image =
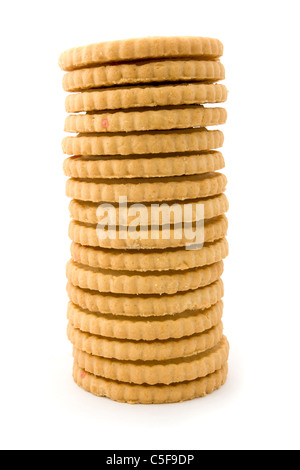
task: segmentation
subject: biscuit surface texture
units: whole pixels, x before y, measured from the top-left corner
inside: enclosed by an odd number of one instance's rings
[[[170,339],[163,341],[155,341],[151,342],[141,341],[120,340],[112,338],[99,337],[82,332],[73,328],[71,324],[68,325],[68,336],[73,346],[78,349],[94,356],[123,361],[164,361],[192,356],[208,350],[219,344],[223,335],[223,325],[221,323],[211,329],[200,334],[178,339]],[[224,349],[224,344],[221,348]]]
[[[116,232],[116,237],[104,238],[99,237],[99,233],[96,225],[86,224],[72,220],[69,226],[69,236],[73,242],[85,246],[121,250],[160,250],[170,248],[179,248],[188,247],[194,243],[190,234],[186,235],[182,232],[182,228],[172,227],[166,233],[164,228],[157,231],[142,227],[139,235],[131,238],[131,232],[127,231],[125,235],[122,235],[122,229]],[[224,215],[204,221],[204,226],[203,243],[213,242],[226,236],[228,229],[228,218]]]
[[[104,112],[96,114],[91,113],[85,114],[72,114],[67,117],[65,123],[65,131],[71,133],[92,133],[131,132],[161,130],[197,128],[201,127],[214,126],[225,124],[227,117],[227,111],[223,108],[207,108],[200,106],[189,106],[191,107],[171,108],[156,108],[150,110],[143,108],[137,111],[124,111]]]
[[[161,385],[157,386],[137,385],[120,383],[97,377],[88,373],[79,367],[75,360],[73,372],[74,381],[83,389],[99,397],[105,397],[121,403],[136,404],[163,404],[178,403],[206,396],[217,390],[226,383],[228,372],[228,364],[221,369],[205,377],[191,382],[187,382],[166,386]]]
[[[73,355],[79,367],[94,375],[119,382],[132,383],[141,385],[146,384],[150,385],[163,384],[168,385],[182,382],[195,380],[199,378],[204,377],[222,368],[228,362],[229,348],[227,339],[224,336],[217,345],[206,351],[186,358],[182,358],[175,360],[156,362],[152,361],[144,362],[140,361],[136,362],[132,361],[120,361],[94,356],[74,348]]]
[[[123,133],[111,134],[110,136],[98,134],[80,134],[77,136],[65,137],[62,143],[62,147],[65,154],[86,156],[93,155],[132,155],[153,154],[183,152],[195,152],[218,149],[223,146],[224,140],[224,134],[219,130],[208,130],[204,128],[203,129],[167,131],[153,131],[150,133]]]
[[[204,152],[184,153],[175,155],[171,154],[160,156],[147,155],[143,156],[111,156],[108,158],[105,156],[68,157],[64,162],[64,171],[66,176],[74,178],[85,179],[112,179],[168,177],[174,176],[193,175],[217,171],[223,169],[225,166],[224,156],[219,152],[215,151]]]
[[[89,68],[68,72],[63,78],[63,87],[66,92],[75,92],[98,88],[117,86],[130,85],[173,83],[206,82],[210,83],[225,79],[225,71],[224,67],[221,63],[216,61],[176,60],[164,60],[153,62],[144,62],[132,64],[123,64],[100,66],[93,68]]]
[[[69,301],[68,310],[68,319],[70,323],[74,328],[93,335],[101,336],[118,339],[127,339],[137,341],[147,341],[164,340],[172,338],[177,339],[190,336],[201,333],[212,328],[220,323],[223,315],[223,302],[221,300],[208,309],[191,312],[189,311],[169,317],[129,317],[95,313],[82,309]]]
[[[137,251],[130,251],[130,252],[87,247],[73,242],[71,246],[71,254],[73,259],[78,263],[95,268],[108,269],[118,271],[153,272],[151,271],[180,271],[213,264],[224,259],[228,256],[229,250],[228,242],[225,237],[215,242],[205,244],[202,248],[198,250],[175,249],[171,250],[143,252]]]
[[[180,201],[204,198],[221,194],[226,190],[227,183],[227,179],[225,175],[217,172],[205,174],[181,177],[152,179],[148,178],[143,179],[119,180],[114,181],[110,180],[88,180],[68,179],[66,187],[66,192],[68,197],[82,201],[88,201],[96,203],[119,203],[120,199],[126,197],[128,202],[142,203],[147,202],[176,201]]]
[[[151,37],[147,38],[131,39],[93,44],[87,46],[74,48],[62,53],[59,59],[59,64],[62,69],[66,71],[93,65],[112,62],[131,61],[143,59],[148,59],[170,57],[183,57],[218,58],[223,55],[223,45],[218,39],[197,37]]]
[[[185,84],[137,86],[113,88],[106,88],[95,90],[84,91],[80,93],[72,94],[68,95],[65,102],[66,113],[74,113],[121,109],[148,107],[194,105],[196,104],[201,105],[209,103],[222,103],[227,100],[228,92],[226,86],[222,84],[190,83],[183,83]]]
[[[170,295],[200,288],[211,284],[216,281],[222,276],[224,268],[223,260],[208,266],[185,271],[141,273],[137,273],[128,271],[117,271],[98,269],[85,266],[71,260],[67,266],[67,278],[73,285],[85,289],[107,293],[141,295],[157,295],[168,294]]]
[[[229,203],[226,194],[222,193],[211,197],[189,200],[182,202],[170,202],[170,206],[174,207],[174,211],[169,211],[168,207],[166,213],[168,222],[172,225],[180,223],[184,220],[186,222],[196,222],[203,219],[211,219],[226,213],[229,208]],[[99,203],[90,202],[73,199],[69,206],[70,214],[73,219],[79,222],[90,224],[100,224],[103,219],[103,213],[99,214],[98,211]],[[161,220],[158,225],[162,225],[164,204],[145,204],[142,213],[139,212],[139,226],[151,226],[151,221],[155,218],[160,219],[159,215],[161,214]],[[126,213],[126,220],[122,220],[122,226],[129,226],[137,216],[136,214],[131,215],[131,210],[127,206]],[[114,205],[117,223],[122,219],[119,205]],[[202,205],[201,215],[197,210],[198,205]],[[190,210],[189,217],[185,211],[188,206]]]
[[[181,248],[185,248],[200,249],[192,246],[196,239],[192,239],[193,235],[182,233],[182,229],[175,226],[171,227],[166,233],[164,228],[157,230],[146,227],[141,227],[141,232],[136,236],[132,237],[130,230],[122,235],[122,227],[112,238],[105,238],[99,235],[97,225],[84,224],[73,220],[69,226],[69,237],[75,243],[90,247],[120,250],[157,250]],[[204,225],[203,243],[210,243],[220,239],[227,235],[228,227],[228,221],[226,216],[222,215],[213,219],[205,220]]]
[[[138,316],[143,317],[174,315],[188,311],[192,311],[208,309],[222,299],[224,295],[224,286],[222,280],[219,280],[214,283],[205,287],[184,293],[180,293],[173,295],[149,296],[110,295],[84,289],[74,286],[69,282],[67,286],[67,290],[70,300],[76,305],[83,309],[89,310],[90,312],[134,317]]]

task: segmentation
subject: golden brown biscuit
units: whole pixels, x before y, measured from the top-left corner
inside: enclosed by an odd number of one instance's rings
[[[223,108],[206,108],[202,106],[186,106],[178,108],[174,107],[149,109],[141,108],[138,110],[116,111],[80,114],[72,114],[67,117],[65,123],[65,131],[71,133],[80,133],[85,134],[92,133],[107,133],[130,132],[196,128],[200,128],[225,124],[227,119],[227,111]]]
[[[227,339],[223,336],[219,343],[209,350],[188,357],[159,362],[151,361],[144,362],[140,361],[136,362],[132,361],[121,361],[94,356],[74,348],[73,353],[76,362],[80,368],[96,376],[119,382],[131,383],[141,385],[145,384],[152,385],[162,384],[166,385],[195,380],[213,373],[221,368],[227,363],[229,354],[229,345]]]
[[[99,237],[99,233],[96,225],[86,224],[79,222],[71,221],[69,228],[69,236],[73,242],[84,246],[95,247],[99,247],[107,249],[126,250],[158,250],[188,247],[196,241],[192,239],[190,233],[186,234],[182,231],[182,227],[171,226],[170,229],[161,228],[157,230],[146,227],[141,227],[141,231],[134,238],[131,232],[126,230],[124,235],[122,228],[116,231],[116,237],[106,238]],[[226,236],[228,229],[228,219],[224,214],[216,218],[204,221],[203,243],[213,242]],[[192,248],[198,250],[198,246]]]
[[[161,385],[157,386],[137,385],[128,384],[116,382],[94,376],[79,368],[75,360],[73,372],[74,381],[83,389],[99,397],[105,397],[121,403],[136,404],[161,404],[178,403],[197,398],[203,397],[217,390],[226,383],[228,372],[228,366],[227,364],[221,369],[212,374],[194,381],[165,386]]]
[[[63,78],[63,87],[66,92],[75,92],[99,88],[125,85],[160,84],[173,82],[174,84],[181,83],[200,82],[211,83],[216,82],[225,78],[225,71],[224,67],[221,63],[216,61],[176,60],[163,60],[154,62],[146,62],[100,66],[93,68],[89,68],[77,70],[67,73]]]
[[[125,361],[163,361],[188,357],[208,350],[216,346],[221,340],[223,333],[223,326],[222,323],[203,333],[185,338],[176,339],[171,339],[163,341],[155,341],[151,342],[122,340],[111,338],[100,337],[76,330],[70,323],[68,326],[68,337],[72,344],[78,349],[94,356]]]
[[[150,133],[123,133],[107,135],[91,134],[80,134],[75,137],[65,137],[62,143],[62,147],[65,154],[86,156],[95,155],[130,155],[134,154],[139,155],[184,152],[204,151],[217,149],[223,146],[224,136],[222,132],[218,130],[209,130],[203,129],[168,131],[153,131]]]
[[[66,193],[68,197],[82,201],[88,201],[96,203],[120,203],[120,198],[126,197],[128,203],[136,203],[168,201],[186,201],[201,198],[205,198],[221,194],[226,190],[227,184],[227,179],[225,175],[218,172],[199,175],[169,178],[137,179],[124,180],[120,179],[116,180],[88,180],[68,179],[66,187]]]
[[[227,86],[220,84],[192,83],[182,83],[184,84],[139,86],[115,87],[84,91],[80,93],[71,94],[67,96],[65,104],[66,112],[73,113],[121,109],[163,106],[176,106],[213,103],[222,103],[226,101],[228,96]]]
[[[171,315],[176,315],[188,311],[194,311],[207,309],[214,305],[224,297],[224,286],[222,280],[219,280],[208,286],[192,291],[172,295],[150,296],[144,296],[104,294],[96,291],[85,290],[74,286],[69,282],[67,286],[67,290],[70,300],[76,305],[91,312],[98,313],[132,317],[140,316],[143,317],[149,317]]]
[[[176,212],[172,211],[167,211],[168,220],[172,226],[182,222],[183,220],[187,222],[196,222],[201,219],[197,211],[197,206],[201,204],[203,207],[203,214],[205,219],[211,219],[226,213],[229,208],[229,202],[225,194],[224,193],[211,197],[184,201],[184,203],[172,201],[168,204],[172,207],[175,203],[177,208]],[[76,221],[88,224],[99,224],[103,218],[102,214],[96,213],[100,204],[73,199],[70,204],[69,208],[71,217]],[[145,204],[146,209],[145,214],[141,213],[139,214],[140,226],[146,226],[151,225],[151,221],[153,217],[157,217],[159,220],[159,213],[163,210],[160,203],[157,208],[149,204]],[[127,211],[127,227],[133,221],[136,215],[130,215],[130,206]],[[187,204],[191,207],[191,215],[184,217],[184,210]],[[117,223],[120,220],[120,207],[115,205]],[[125,221],[122,220],[122,225],[125,226]],[[162,221],[161,219],[160,225],[162,225]]]
[[[224,157],[220,152],[214,151],[208,152],[201,152],[174,154],[168,154],[161,156],[148,155],[140,156],[109,156],[111,157],[103,156],[80,156],[67,158],[64,162],[64,169],[65,175],[72,178],[87,179],[119,179],[167,177],[177,176],[202,174],[217,171],[223,169],[225,165]]]
[[[130,39],[98,43],[82,47],[73,48],[62,53],[59,59],[59,64],[63,71],[67,71],[94,65],[113,62],[131,61],[135,61],[143,59],[190,57],[207,58],[215,59],[223,56],[223,45],[218,39],[198,37],[150,37],[144,38]]]
[[[172,338],[177,339],[190,336],[201,333],[212,328],[220,323],[223,315],[223,302],[221,300],[207,310],[189,311],[177,315],[160,317],[129,317],[107,314],[93,313],[83,309],[70,302],[68,306],[68,319],[74,328],[93,335],[101,336],[118,339],[127,339],[137,341],[147,341],[164,340]]]
[[[162,272],[140,273],[125,271],[116,271],[99,269],[85,266],[71,260],[67,265],[67,278],[73,285],[81,288],[104,293],[126,294],[133,295],[159,295],[166,294],[170,295],[200,288],[211,284],[216,281],[222,276],[224,269],[224,265],[223,261],[207,266],[185,271],[172,271]]]

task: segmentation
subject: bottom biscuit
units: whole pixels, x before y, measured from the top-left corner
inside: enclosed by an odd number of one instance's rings
[[[175,384],[170,386],[162,385],[150,386],[152,385],[136,385],[120,383],[97,377],[83,370],[74,362],[73,376],[75,383],[86,391],[91,393],[99,397],[105,397],[121,403],[136,404],[165,404],[178,403],[206,396],[220,388],[226,382],[228,373],[228,365],[223,366],[223,368],[203,378],[194,381]]]

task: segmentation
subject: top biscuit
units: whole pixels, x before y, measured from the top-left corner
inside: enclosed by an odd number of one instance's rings
[[[66,71],[70,71],[86,67],[115,62],[129,61],[145,59],[172,58],[192,58],[217,59],[223,55],[223,44],[217,39],[197,37],[148,37],[150,38],[132,39],[117,41],[100,43],[71,49],[62,53],[59,59],[59,64],[62,70]]]

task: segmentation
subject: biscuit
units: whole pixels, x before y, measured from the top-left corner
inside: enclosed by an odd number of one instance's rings
[[[71,221],[69,227],[69,236],[72,241],[83,246],[98,247],[109,249],[122,250],[157,250],[190,247],[192,242],[189,233],[188,237],[182,230],[176,226],[170,227],[170,231],[163,228],[150,230],[152,228],[145,227],[141,227],[141,231],[137,233],[137,238],[131,236],[130,230],[124,233],[122,227],[116,231],[116,237],[108,238],[99,237],[97,225],[84,224],[76,221]],[[204,221],[203,243],[210,243],[227,236],[228,224],[227,216],[223,215],[216,218]],[[196,245],[193,249],[197,250],[199,249]]]
[[[97,88],[127,85],[155,84],[186,82],[215,82],[225,79],[225,71],[224,67],[219,61],[180,60],[159,60],[161,61],[120,64],[101,66],[72,71],[64,75],[63,80],[63,87],[66,92],[75,92]]]
[[[205,219],[211,219],[219,216],[227,212],[229,208],[229,203],[225,194],[220,194],[214,197],[185,201],[184,203],[172,202],[171,201],[170,206],[177,205],[179,210],[170,212],[170,216],[168,219],[171,225],[183,222],[184,209],[186,204],[191,204],[192,212],[189,218],[185,215],[184,222],[196,222],[200,220],[197,211],[197,205],[202,204],[204,216]],[[97,210],[100,204],[73,199],[69,206],[70,214],[73,219],[79,222],[90,224],[96,224],[101,223],[103,216],[97,215]],[[151,225],[151,218],[161,210],[161,205],[157,208],[152,205],[146,205],[147,210],[147,214],[140,213],[140,226],[146,226]],[[133,220],[134,218],[127,209],[127,227]],[[115,207],[117,217],[117,221],[120,221],[120,209],[117,204]],[[124,227],[125,221],[122,224]]]
[[[80,222],[71,221],[69,227],[69,236],[72,241],[83,246],[98,247],[109,249],[124,250],[160,250],[170,248],[177,248],[191,246],[191,239],[176,226],[170,227],[170,232],[162,228],[157,231],[142,227],[140,233],[140,237],[136,239],[132,237],[129,230],[124,238],[121,237],[122,228],[116,232],[116,239],[107,238],[102,240],[98,235],[97,225],[84,224]],[[228,219],[224,214],[216,218],[207,220],[204,222],[204,243],[213,242],[226,236],[228,229]]]
[[[112,62],[133,61],[144,59],[188,57],[208,58],[215,59],[223,56],[223,45],[218,39],[197,37],[149,37],[147,38],[130,39],[107,42],[97,43],[82,47],[73,48],[62,53],[59,59],[59,64],[62,70],[67,71],[78,69],[88,66]]]
[[[65,175],[72,178],[89,179],[111,179],[168,177],[177,176],[202,174],[222,170],[225,166],[224,156],[219,152],[213,151],[202,153],[180,154],[174,155],[170,154],[163,156],[150,156],[152,155],[121,157],[123,156],[99,157],[92,156],[82,157],[69,157],[64,162],[64,169]]]
[[[67,278],[74,286],[93,291],[98,291],[104,293],[120,294],[139,295],[157,295],[168,294],[170,295],[200,288],[211,284],[216,281],[222,276],[224,269],[223,261],[207,266],[185,271],[178,271],[143,273],[138,273],[126,271],[115,271],[98,269],[84,266],[72,260],[67,264]]]
[[[79,155],[83,156],[98,155],[132,155],[169,153],[186,152],[213,150],[222,147],[224,142],[224,134],[219,130],[208,130],[204,128],[202,129],[163,131],[153,131],[150,133],[123,133],[107,135],[91,134],[80,134],[77,136],[65,137],[62,143],[63,153],[70,155]]]
[[[188,311],[202,310],[207,309],[214,305],[224,297],[224,286],[221,279],[210,285],[193,291],[171,295],[151,296],[118,295],[101,293],[96,291],[84,290],[78,287],[73,286],[70,282],[67,285],[67,291],[70,299],[73,303],[81,308],[89,311],[95,313],[118,315],[132,317],[140,316],[147,317],[173,315],[179,314]]]
[[[181,201],[193,199],[204,198],[221,194],[226,190],[227,183],[227,179],[225,175],[220,173],[206,173],[208,174],[169,178],[138,179],[124,180],[120,179],[116,181],[108,180],[88,180],[68,179],[66,186],[66,193],[68,197],[82,201],[88,201],[98,203],[119,203],[120,199],[126,197],[128,203],[133,203],[169,201]]]
[[[122,361],[165,361],[175,359],[188,357],[208,350],[214,347],[220,342],[223,335],[223,326],[221,322],[220,324],[205,332],[185,338],[149,342],[141,341],[120,340],[112,338],[107,338],[88,334],[75,329],[70,323],[68,326],[68,337],[73,346],[83,352],[104,358],[111,359],[116,359]]]
[[[94,313],[82,309],[69,301],[67,317],[70,323],[74,328],[93,335],[101,336],[118,339],[127,339],[137,341],[147,341],[164,340],[172,338],[177,339],[190,336],[201,333],[212,328],[220,323],[223,315],[223,302],[221,300],[208,309],[191,312],[188,311],[177,315],[161,317],[131,317]]]
[[[185,358],[159,362],[149,361],[145,362],[121,361],[94,356],[74,348],[73,353],[75,361],[80,368],[96,376],[119,382],[131,383],[141,385],[145,384],[152,385],[162,384],[166,385],[195,380],[213,373],[221,368],[228,362],[229,352],[229,345],[227,340],[224,336],[217,345],[207,351]]]
[[[199,106],[185,106],[183,107],[169,107],[149,109],[141,108],[139,110],[100,112],[96,114],[72,114],[67,117],[65,123],[65,131],[71,133],[106,133],[131,132],[179,129],[200,128],[225,124],[227,119],[227,113],[225,109],[220,107],[216,108]]]
[[[188,83],[183,84],[121,87],[85,91],[80,93],[71,94],[66,97],[65,106],[66,112],[73,113],[121,109],[163,106],[176,106],[213,103],[223,103],[227,100],[228,94],[226,86],[221,84]]]
[[[194,399],[203,397],[214,392],[223,386],[227,380],[228,368],[227,364],[221,369],[205,377],[189,382],[185,382],[173,385],[165,386],[161,385],[155,386],[139,385],[135,385],[116,382],[94,376],[79,368],[75,361],[73,371],[73,376],[75,383],[86,391],[91,393],[99,397],[105,397],[117,402],[132,404],[163,404],[178,403]]]
[[[226,237],[211,243],[206,243],[200,250],[194,250],[178,249],[159,251],[122,251],[102,249],[97,249],[85,246],[72,242],[71,247],[71,253],[72,257],[77,263],[96,268],[118,271],[123,271],[148,272],[157,271],[161,272],[166,271],[182,271],[213,264],[226,258],[229,253],[229,246]]]

